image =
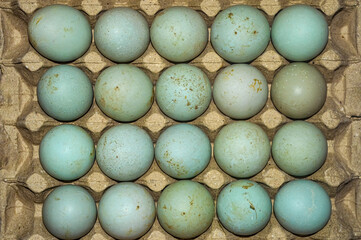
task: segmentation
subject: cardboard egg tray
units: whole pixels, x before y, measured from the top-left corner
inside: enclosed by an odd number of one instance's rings
[[[1,69],[0,92],[0,217],[1,228],[0,239],[18,239],[41,240],[54,238],[45,228],[42,222],[42,205],[47,195],[55,187],[69,183],[58,181],[50,176],[42,169],[39,159],[39,145],[43,136],[53,127],[62,124],[44,113],[37,102],[36,87],[40,77],[49,68],[57,64],[39,55],[29,43],[27,33],[27,22],[36,9],[56,3],[69,5],[85,12],[93,28],[100,14],[110,8],[128,6],[143,13],[150,25],[156,14],[163,9],[172,6],[187,6],[196,10],[202,15],[210,27],[217,13],[231,5],[244,4],[253,6],[263,11],[271,24],[278,11],[292,4],[308,4],[320,10],[325,14],[330,30],[328,44],[320,55],[311,61],[323,74],[326,80],[328,92],[326,103],[318,113],[307,120],[321,129],[328,141],[328,157],[322,168],[307,178],[318,182],[325,188],[331,198],[332,206],[332,215],[327,225],[320,231],[304,239],[361,239],[361,52],[361,3],[357,0],[300,0],[296,1],[276,0],[130,0],[44,0],[0,0],[0,65]],[[82,127],[90,133],[95,143],[106,130],[119,123],[104,115],[94,102],[88,113],[77,121],[71,123]],[[110,66],[115,64],[101,55],[93,42],[89,50],[80,58],[70,64],[81,68],[89,77],[94,84],[101,71]],[[273,201],[275,194],[284,183],[294,178],[281,171],[271,158],[266,167],[258,174],[250,179],[260,183],[268,192]],[[147,131],[155,143],[160,134],[168,127],[177,123],[163,114],[155,102],[149,112],[134,123]],[[222,187],[235,179],[223,172],[212,157],[210,164],[202,173],[193,179],[205,185],[211,193],[215,201]],[[72,183],[85,187],[98,203],[105,190],[116,182],[104,175],[95,162],[91,170],[83,177]],[[280,127],[291,120],[279,113],[269,99],[261,112],[248,120],[262,126],[271,141],[275,133]],[[206,112],[198,118],[190,123],[198,126],[205,131],[213,143],[216,135],[223,126],[234,121],[221,113],[212,102]],[[263,72],[270,86],[276,72],[288,63],[270,44],[265,52],[251,63]],[[163,173],[154,161],[150,169],[136,181],[149,189],[156,202],[165,187],[176,180]],[[132,64],[144,70],[155,83],[162,71],[173,64],[160,57],[150,44],[146,52]],[[216,54],[209,42],[206,49],[190,63],[202,69],[208,76],[212,84],[218,72],[229,64]],[[296,239],[301,238],[283,229],[272,213],[271,220],[263,230],[248,239]],[[212,226],[197,239],[243,239],[225,230],[215,216]],[[155,240],[174,239],[164,231],[157,220],[143,239]],[[100,240],[112,238],[104,232],[97,220],[93,230],[82,239]]]

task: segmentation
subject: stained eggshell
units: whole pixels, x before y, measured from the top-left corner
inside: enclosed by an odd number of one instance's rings
[[[276,108],[287,117],[295,119],[304,119],[310,117],[319,111],[325,103],[327,95],[327,86],[322,74],[316,69],[318,68],[306,63],[298,62],[289,64],[282,68],[276,75],[273,80],[271,88],[271,98]]]
[[[262,230],[268,223],[272,213],[272,204],[269,196],[266,190],[261,187],[258,183],[247,180],[238,180],[227,185],[220,193],[217,199],[217,214],[218,218],[224,227],[236,235],[252,235]]]
[[[239,121],[227,125],[221,129],[215,139],[214,146],[214,155],[217,163],[223,171],[232,176],[238,178],[248,178],[260,172],[266,165],[269,159],[270,153],[270,142],[265,132],[257,125],[253,123],[244,121]]]
[[[301,180],[296,180],[286,183],[278,192],[275,197],[274,206],[274,212],[279,223],[287,230],[298,235],[310,235],[322,229],[327,223],[331,214],[331,201],[326,191],[318,184],[310,180],[303,179]]]
[[[156,51],[163,57],[174,62],[185,62],[191,60],[199,55],[205,47],[208,41],[208,31],[206,23],[200,14],[190,8],[179,6],[168,8],[159,13],[154,19],[150,29],[151,42]]]
[[[208,107],[212,97],[210,81],[205,73],[197,67],[187,64],[177,64],[165,70],[158,79],[156,85],[156,101],[162,111],[168,116],[178,121],[190,121],[200,116]]]
[[[56,237],[62,239],[78,239],[87,234],[93,227],[95,223],[97,215],[97,211],[95,202],[92,196],[82,187],[73,185],[65,185],[56,188],[48,195],[43,204],[42,213],[43,222],[47,230]]]
[[[94,30],[94,37],[95,43],[99,51],[105,56],[115,62],[129,62],[137,58],[143,54],[147,48],[150,41],[148,22],[146,20],[139,12],[130,8],[120,7],[108,10],[100,16],[96,23]]]
[[[43,110],[50,116],[60,121],[72,121],[77,119],[84,115],[89,109],[93,101],[93,90],[91,82],[85,73],[76,67],[68,65],[59,65],[51,68],[44,73],[37,86],[37,95],[38,101]]]
[[[323,50],[327,43],[328,39],[328,25],[324,16],[321,12],[311,6],[303,5],[293,5],[282,10],[277,14],[273,21],[271,34],[272,38],[272,42],[277,51],[286,58],[293,61],[307,61],[317,56]]]
[[[141,185],[130,182],[125,182],[114,185],[107,190],[102,197],[99,203],[99,207],[98,211],[99,215],[99,220],[102,227],[108,234],[117,239],[137,239],[145,234],[151,227],[155,219],[156,213],[155,204],[153,199],[149,192],[143,187]]]
[[[95,149],[93,141],[89,134],[79,126],[71,125],[60,125],[53,128],[45,135],[40,144],[39,151],[40,163],[47,173],[58,180],[67,181],[71,181],[81,177],[87,173],[93,165],[95,156]]]
[[[36,11],[29,22],[28,28],[29,40],[33,47],[43,56],[51,60],[61,62],[67,62],[75,60],[84,54],[90,46],[92,38],[91,27],[86,17],[79,11],[69,6],[56,4],[54,5],[46,6]]]
[[[235,119],[247,119],[257,114],[264,106],[268,97],[268,87],[266,79],[258,69],[250,65],[244,64],[235,64],[227,67],[218,74],[213,85],[213,98],[217,107],[226,115]]]
[[[235,5],[220,12],[216,17],[211,28],[211,42],[213,47],[220,56],[228,61],[235,63],[239,63],[250,62],[259,56],[266,48],[270,39],[270,29],[268,21],[262,13],[257,9],[253,7],[244,5]]]
[[[128,124],[121,124],[113,127],[107,130],[100,138],[97,145],[96,160],[100,168],[104,174],[113,179],[119,181],[131,181],[143,175],[149,168],[152,163],[154,156],[154,150],[153,143],[146,131],[136,126]]]
[[[100,109],[108,116],[118,121],[125,122],[133,121],[145,115],[153,103],[153,85],[149,77],[140,69],[134,66],[126,64],[121,64],[112,66],[104,70],[97,79],[94,90],[96,102]]]
[[[291,175],[300,177],[309,175],[315,172],[322,166],[326,159],[328,150],[326,138],[318,128],[312,124],[304,121],[295,121],[286,124],[282,128],[278,130],[273,139],[272,146],[272,155],[275,162],[282,170]]]
[[[182,179],[193,178],[205,169],[209,162],[211,157],[211,146],[210,141],[205,133],[199,128],[190,124],[177,124],[166,129],[158,138],[155,149],[155,157],[160,168],[166,173],[172,177]]]
[[[157,208],[157,217],[162,227],[169,233],[175,237],[188,239],[190,238],[194,238],[206,231],[211,224],[215,213],[214,203],[211,195],[205,187],[199,183],[188,180],[181,180],[170,185],[163,190],[158,201]]]

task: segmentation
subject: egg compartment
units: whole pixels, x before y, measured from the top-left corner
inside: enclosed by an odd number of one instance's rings
[[[75,1],[4,0],[0,4],[0,46],[1,62],[0,99],[0,167],[0,183],[1,231],[0,236],[4,239],[48,239],[52,238],[43,225],[41,215],[41,208],[47,194],[57,186],[67,184],[51,178],[41,167],[38,152],[41,139],[51,128],[62,123],[56,121],[45,114],[39,106],[36,96],[36,85],[42,74],[50,67],[56,64],[42,57],[30,46],[27,36],[27,22],[35,9],[54,3],[66,4],[81,10],[87,15],[93,27],[96,20],[101,12],[113,7],[128,6],[138,10],[144,14],[150,24],[156,13],[164,8],[176,5],[188,6],[200,12],[210,27],[215,15],[222,9],[235,4],[247,4],[258,8],[264,12],[271,23],[274,16],[279,10],[293,4],[307,4],[317,8],[324,12],[330,27],[329,41],[324,51],[311,62],[324,74],[327,83],[328,95],[325,106],[318,113],[308,120],[320,128],[327,138],[329,147],[327,160],[320,170],[307,178],[319,182],[326,190],[331,198],[333,212],[330,220],[324,229],[307,239],[348,239],[361,237],[361,222],[358,217],[361,213],[360,194],[361,190],[360,167],[361,102],[360,47],[360,16],[361,8],[358,1],[327,0],[323,1],[286,1],[282,0],[244,1],[197,0],[191,1],[163,1],[159,0],[117,1],[83,0]],[[77,121],[71,123],[81,126],[89,132],[96,143],[104,131],[118,123],[104,115],[94,102],[88,113]],[[93,42],[86,54],[70,64],[81,68],[90,78],[93,84],[102,70],[114,64],[99,53]],[[155,102],[149,112],[134,123],[147,131],[155,143],[164,128],[177,123],[163,114]],[[268,98],[265,108],[258,114],[249,120],[261,126],[271,140],[278,129],[291,120],[279,113]],[[221,113],[212,101],[210,106],[202,116],[191,122],[204,130],[213,143],[216,135],[223,126],[234,121]],[[212,155],[211,162],[205,170],[193,180],[203,183],[210,191],[215,200],[222,187],[235,179],[224,173],[217,165]],[[264,170],[250,179],[261,183],[266,188],[272,199],[282,184],[294,178],[279,170],[271,158]],[[105,189],[116,183],[104,175],[95,162],[91,170],[83,177],[72,183],[86,187],[98,203]],[[268,80],[269,87],[276,72],[289,62],[278,54],[270,43],[265,52],[250,64],[259,68]],[[148,50],[132,64],[143,69],[155,83],[161,72],[172,64],[158,55],[150,44]],[[148,172],[136,181],[149,189],[156,201],[164,188],[175,180],[163,173],[154,161]],[[229,64],[218,56],[209,43],[203,53],[190,63],[201,68],[208,76],[212,83],[218,71]],[[299,237],[283,229],[272,214],[269,224],[260,232],[249,239],[291,239]],[[225,230],[215,216],[212,226],[198,239],[242,239]],[[156,220],[150,231],[141,239],[174,239],[164,231]],[[84,239],[112,239],[101,229],[99,221]]]

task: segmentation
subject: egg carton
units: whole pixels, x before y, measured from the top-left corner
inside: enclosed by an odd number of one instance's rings
[[[52,128],[63,123],[56,121],[44,113],[37,102],[36,86],[42,74],[49,68],[57,64],[39,55],[29,43],[27,33],[27,22],[36,9],[52,4],[66,4],[85,12],[93,28],[97,19],[102,12],[115,7],[130,7],[139,11],[145,16],[150,25],[156,14],[165,8],[173,6],[187,6],[196,10],[202,15],[209,28],[218,12],[232,5],[241,4],[251,5],[264,12],[271,25],[273,18],[281,9],[294,4],[305,4],[313,6],[324,13],[329,25],[329,41],[322,53],[310,62],[321,71],[327,81],[327,100],[320,112],[306,120],[315,124],[325,134],[328,144],[328,154],[325,164],[315,173],[307,177],[321,184],[331,197],[332,209],[331,219],[323,229],[304,239],[356,239],[361,237],[361,67],[361,3],[357,0],[301,0],[295,1],[275,0],[133,0],[116,1],[112,0],[1,0],[0,5],[0,65],[1,69],[0,90],[0,217],[1,228],[0,239],[27,239],[31,240],[54,239],[42,224],[42,205],[49,192],[56,187],[69,183],[58,181],[50,176],[42,169],[39,159],[39,145],[43,136]],[[82,127],[90,133],[95,143],[106,130],[119,123],[104,115],[94,102],[88,113],[81,118],[71,123]],[[275,194],[284,183],[295,178],[278,169],[271,156],[267,166],[250,180],[259,182],[268,192],[273,202]],[[221,113],[212,101],[206,112],[190,123],[200,127],[209,137],[212,143],[220,129],[227,124],[234,121]],[[80,58],[70,64],[81,68],[89,77],[94,84],[101,71],[114,63],[102,56],[95,46],[93,42],[89,50]],[[235,180],[220,169],[212,156],[211,162],[205,170],[193,179],[205,185],[211,193],[215,201],[222,187]],[[177,123],[163,114],[155,102],[149,112],[134,123],[147,131],[155,143],[160,134],[168,127]],[[91,170],[83,177],[71,183],[85,187],[98,203],[105,190],[116,182],[104,175],[95,162]],[[270,140],[280,127],[291,120],[277,111],[269,98],[263,110],[249,120],[261,126],[266,132]],[[270,87],[275,73],[288,63],[270,43],[264,53],[252,62],[265,76]],[[161,72],[173,64],[158,55],[150,43],[146,52],[132,63],[146,72],[155,84]],[[149,189],[156,202],[165,187],[176,180],[163,173],[154,161],[150,169],[136,181]],[[190,63],[202,69],[208,76],[212,84],[218,71],[230,64],[216,54],[209,42],[206,49]],[[247,239],[289,239],[302,238],[283,229],[272,213],[270,223],[261,231]],[[227,231],[215,217],[210,228],[197,239],[243,239]],[[175,239],[164,231],[157,220],[142,239],[154,240]],[[100,240],[112,238],[104,232],[97,220],[93,230],[82,239]]]

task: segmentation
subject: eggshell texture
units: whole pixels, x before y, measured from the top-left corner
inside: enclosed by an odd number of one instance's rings
[[[279,53],[286,58],[293,61],[306,61],[315,57],[323,50],[327,43],[328,39],[328,25],[323,14],[321,12],[310,6],[302,5],[294,5],[284,9],[276,15],[272,25],[272,43]]]
[[[268,97],[268,87],[266,79],[258,69],[250,65],[242,64],[237,64],[226,67],[218,74],[213,85],[213,98],[218,108],[226,115],[235,119],[247,119],[257,114],[264,106]]]
[[[270,198],[267,193],[260,185],[255,182],[247,180],[238,180],[227,185],[220,193],[217,200],[217,215],[223,226],[236,235],[251,235],[257,233],[265,227],[269,221],[272,211],[272,206]]]
[[[274,137],[272,145],[272,155],[275,162],[282,170],[291,175],[300,177],[312,174],[320,168],[326,160],[328,148],[326,139],[322,132],[317,127],[310,123],[303,121],[295,121],[285,125],[278,131]]]
[[[96,46],[103,55],[115,62],[128,62],[137,58],[143,54],[147,48],[150,40],[148,23],[144,17],[138,12],[130,8],[113,8],[101,15],[97,21],[94,30],[94,37]]]
[[[295,234],[302,235],[310,235],[322,229],[327,223],[331,214],[331,204],[330,199],[326,191],[318,184],[310,180],[295,180],[285,184],[275,196],[274,207],[274,212],[279,223],[287,230]]]
[[[179,121],[190,121],[200,116],[209,106],[212,96],[211,85],[207,76],[202,70],[194,66],[186,64],[178,64],[166,69],[161,75],[156,84],[156,97],[157,103],[162,111],[168,116]]]
[[[188,239],[196,237],[206,231],[211,224],[215,213],[214,203],[211,195],[205,187],[199,183],[188,180],[182,180],[174,183],[165,188],[161,194],[157,206],[157,217],[162,227],[169,233],[175,237]]]
[[[95,223],[97,214],[96,205],[94,200],[90,194],[83,188],[79,186],[69,185],[65,185],[56,188],[48,195],[43,204],[42,213],[43,222],[47,230],[56,237],[62,239],[77,239],[87,234],[93,227]]]
[[[185,62],[191,60],[199,55],[205,47],[208,41],[208,30],[205,22],[201,15],[191,8],[177,6],[175,7],[171,7],[164,10],[158,14],[153,21],[150,31],[151,41],[154,48],[162,57],[174,62]]]
[[[158,138],[155,149],[155,157],[160,168],[166,173],[172,177],[182,179],[193,178],[205,169],[209,162],[211,157],[211,144],[206,134],[199,128],[193,125],[187,124],[177,124],[179,125],[174,125],[165,130]]]
[[[84,54],[90,46],[92,38],[91,29],[90,25],[86,17],[79,11],[71,7],[63,5],[50,5],[36,11],[29,22],[28,28],[29,40],[33,47],[43,56],[51,60],[61,62],[67,62],[75,60]]]
[[[129,182],[115,184],[105,192],[99,203],[99,220],[102,227],[108,234],[117,239],[136,239],[144,235],[151,227],[155,219],[156,212],[154,200],[148,191],[143,187],[141,185]]]
[[[58,65],[47,70],[40,80],[37,87],[37,93],[38,101],[43,110],[50,116],[60,121],[72,121],[77,119],[84,115],[89,109],[93,101],[93,89],[90,81],[86,74],[77,67],[66,65]]]
[[[111,128],[104,133],[99,140],[97,146],[96,160],[101,170],[109,177],[118,181],[131,181],[143,175],[149,168],[152,163],[154,156],[154,149],[152,141],[147,132],[139,127],[128,124],[121,124],[123,125],[118,125]]]
[[[325,103],[327,95],[327,87],[324,79],[321,73],[313,66],[308,63],[291,63],[280,70],[276,75],[273,80],[271,88],[271,96],[273,103],[278,110],[289,118],[298,119],[304,119],[310,117],[319,111]]]
[[[149,77],[141,70],[135,66],[124,64],[120,64],[118,65],[112,66],[104,70],[99,76],[95,85],[95,98],[98,106],[108,116],[118,121],[125,122],[133,121],[143,116],[150,108],[153,102],[153,85]]]
[[[229,124],[222,128],[216,137],[214,144],[214,154],[216,162],[227,174],[237,178],[248,178],[258,173],[264,168],[268,161],[270,154],[270,142],[265,132],[257,125],[250,122],[240,121]]]
[[[216,17],[211,28],[211,42],[213,47],[220,56],[230,62],[238,63],[249,62],[261,55],[268,45],[270,38],[270,29],[268,21],[262,13],[257,9],[253,7],[244,5],[237,5],[228,8],[220,12]]]
[[[41,142],[39,150],[40,161],[42,166],[47,173],[58,180],[67,181],[71,181],[80,178],[88,172],[94,163],[95,153],[95,147],[92,139],[88,133],[80,127],[73,125],[61,125],[53,128],[45,135]]]

